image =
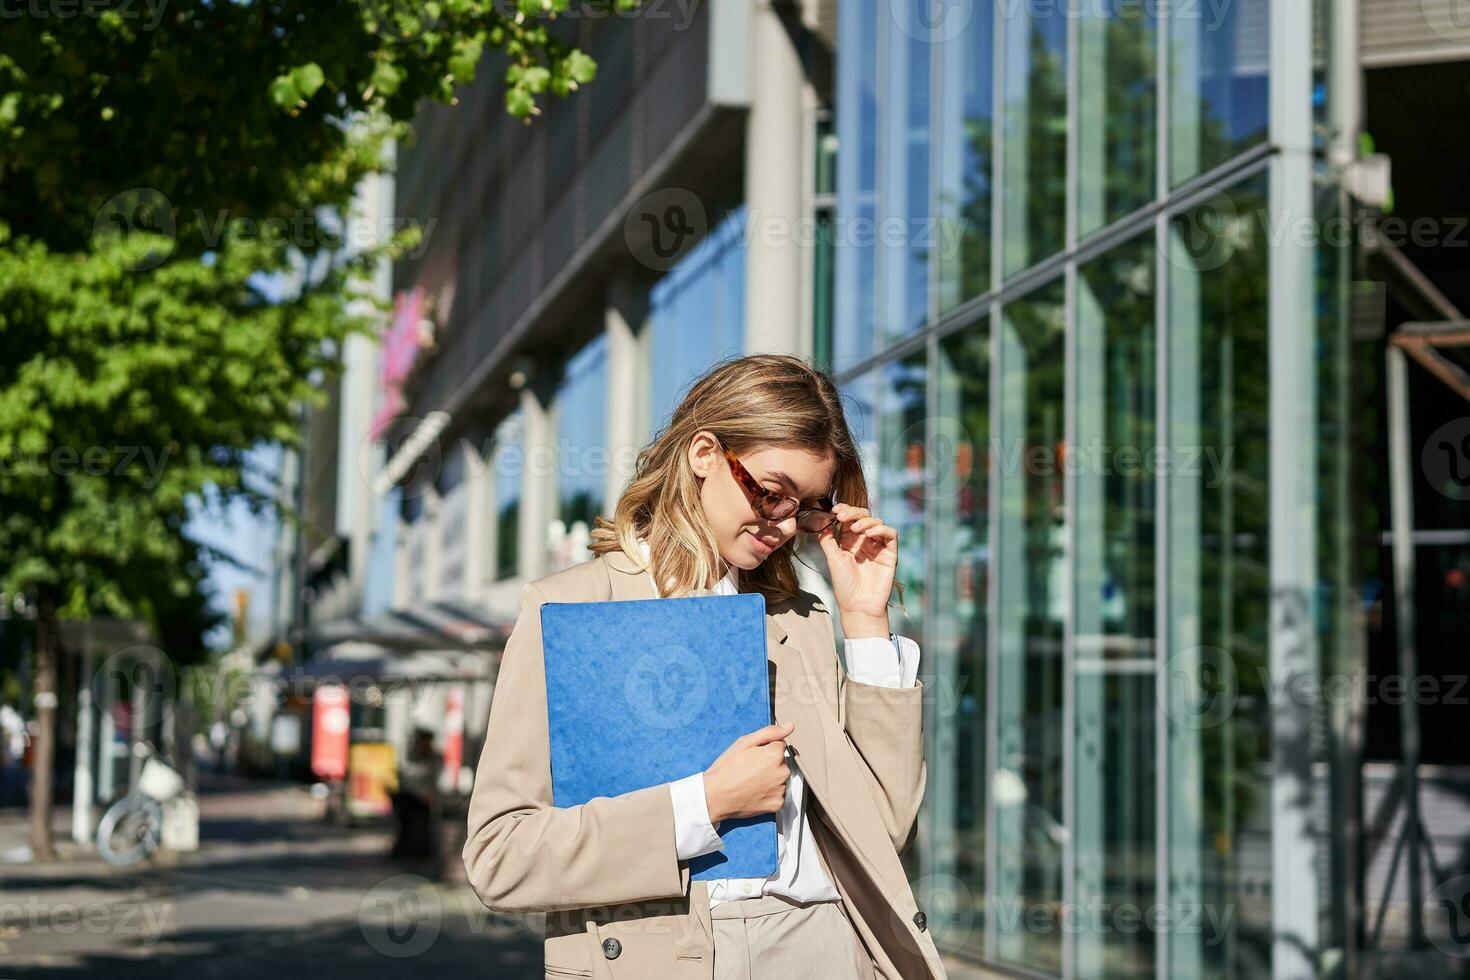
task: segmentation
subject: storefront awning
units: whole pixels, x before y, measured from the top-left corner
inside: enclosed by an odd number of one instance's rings
[[[485,651],[460,649],[402,651],[358,641],[348,641],[336,645],[304,663],[289,669],[290,673],[318,684],[325,682],[337,682],[350,685],[370,679],[377,683],[443,680],[483,680],[492,677],[493,656]]]
[[[317,652],[351,640],[399,650],[438,649],[502,650],[512,625],[491,614],[485,607],[466,601],[446,600],[416,604],[379,616],[364,619],[353,617],[337,619],[310,627],[307,632],[307,648]]]

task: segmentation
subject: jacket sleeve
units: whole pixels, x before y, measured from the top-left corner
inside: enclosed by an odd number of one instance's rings
[[[518,618],[504,651],[470,803],[463,859],[470,884],[487,908],[507,913],[543,912],[673,898],[688,892],[689,871],[677,858],[672,800],[668,783],[568,807],[553,807],[552,797],[540,607],[546,598],[533,583],[522,591]]]
[[[924,794],[927,772],[924,755],[922,706],[924,693],[922,680],[909,687],[892,687],[859,682],[848,676],[839,666],[839,700],[844,731],[857,756],[871,795],[896,850],[902,852],[911,840]]]

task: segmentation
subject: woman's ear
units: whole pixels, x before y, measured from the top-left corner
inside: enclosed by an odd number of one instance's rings
[[[691,440],[688,452],[688,460],[694,474],[701,479],[707,478],[715,472],[716,461],[720,454],[717,441],[709,430],[699,430]]]

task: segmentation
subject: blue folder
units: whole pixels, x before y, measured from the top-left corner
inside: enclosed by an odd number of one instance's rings
[[[763,595],[756,594],[661,599],[542,604],[541,611],[554,806],[572,806],[678,779],[707,769],[734,740],[771,723]],[[775,814],[727,820],[717,826],[724,848],[689,861],[692,879],[767,878],[779,868]]]

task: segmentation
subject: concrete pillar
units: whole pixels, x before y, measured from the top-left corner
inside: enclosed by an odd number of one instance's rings
[[[548,379],[532,377],[520,392],[523,433],[522,495],[520,503],[518,529],[518,572],[524,582],[545,576],[548,566],[547,535],[551,519],[555,511],[556,477],[555,428],[551,410],[551,385]]]
[[[395,537],[393,553],[394,570],[391,591],[390,608],[401,608],[411,600],[414,569],[411,562],[412,546],[412,537],[417,528],[417,521],[411,524],[402,520],[394,523]],[[401,501],[393,501],[393,505],[401,507]]]
[[[89,627],[84,625],[77,692],[76,741],[72,820],[72,839],[79,844],[89,844],[95,832],[95,788],[93,776],[96,755],[95,714],[92,691],[95,655]]]
[[[745,348],[748,353],[807,353],[809,331],[802,315],[804,274],[811,256],[800,243],[810,230],[805,220],[804,182],[807,138],[804,111],[807,88],[798,54],[770,0],[756,0],[750,39],[750,97],[745,144],[745,193],[747,219]]]
[[[429,484],[423,491],[423,508],[419,518],[422,537],[422,569],[415,570],[422,578],[420,599],[431,602],[443,596],[443,551],[442,544],[443,524],[442,515],[443,511],[442,498],[436,486]]]
[[[465,541],[464,569],[464,595],[471,600],[481,599],[485,584],[494,576],[488,563],[493,552],[494,519],[490,511],[490,461],[482,450],[489,445],[467,438],[461,441],[459,451],[464,454],[465,477],[464,531]]]
[[[605,485],[603,513],[611,518],[623,488],[632,477],[637,453],[647,436],[649,427],[649,375],[647,351],[648,288],[625,267],[614,272],[609,281],[604,319],[607,338],[607,428],[608,468]]]

